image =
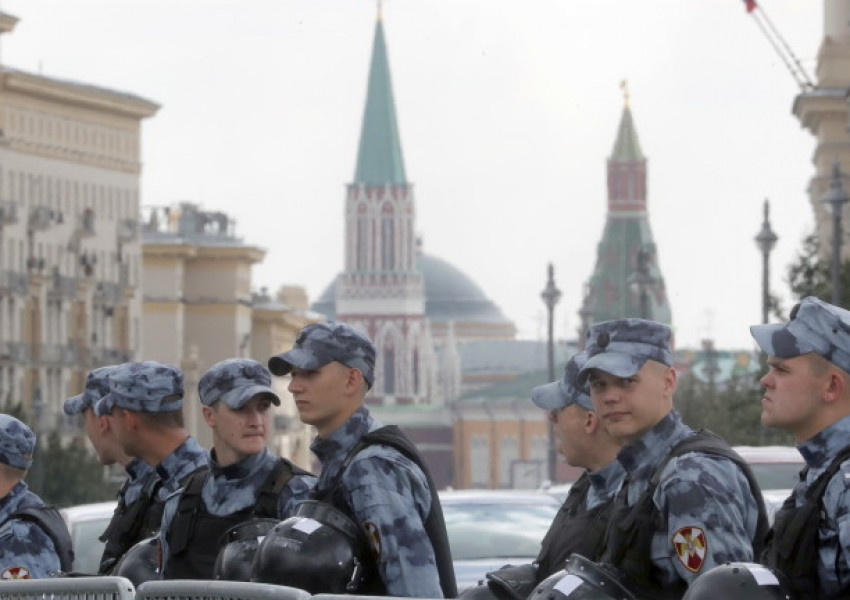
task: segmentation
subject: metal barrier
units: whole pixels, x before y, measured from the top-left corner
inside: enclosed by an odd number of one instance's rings
[[[0,582],[0,599],[5,600],[133,600],[136,596],[134,587],[130,581],[122,577],[81,577],[46,579],[16,580],[7,580]]]
[[[136,593],[135,600],[309,600],[312,596],[306,590],[290,587],[259,583],[224,581],[192,580],[166,580],[162,581],[149,581],[141,584]],[[349,595],[345,600],[352,600]]]

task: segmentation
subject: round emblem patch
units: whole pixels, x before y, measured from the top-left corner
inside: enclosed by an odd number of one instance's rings
[[[30,579],[30,573],[28,569],[24,567],[15,566],[13,567],[9,567],[3,570],[0,574],[0,580]]]
[[[681,528],[674,534],[672,538],[675,554],[683,565],[689,570],[693,572],[698,572],[704,563],[707,550],[707,541],[705,533],[701,527],[689,526]]]

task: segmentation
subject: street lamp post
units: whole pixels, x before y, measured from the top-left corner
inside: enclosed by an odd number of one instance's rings
[[[555,381],[554,346],[553,316],[555,306],[561,298],[561,291],[556,287],[554,280],[554,270],[553,265],[549,262],[548,269],[548,276],[546,286],[541,295],[547,310],[547,343],[548,375],[549,381]],[[548,476],[550,482],[554,482],[556,473],[556,451],[554,433],[554,425],[550,420],[548,423]]]
[[[836,306],[840,305],[841,299],[840,267],[841,257],[842,230],[841,222],[843,207],[850,199],[842,187],[840,166],[837,158],[833,164],[829,191],[822,197],[821,202],[829,206],[832,215],[833,223],[832,256],[830,265],[832,293],[831,302]]]
[[[763,207],[764,218],[761,229],[755,238],[756,244],[762,254],[762,323],[766,324],[768,322],[769,300],[769,256],[779,238],[772,229],[769,219],[769,200],[765,199]]]

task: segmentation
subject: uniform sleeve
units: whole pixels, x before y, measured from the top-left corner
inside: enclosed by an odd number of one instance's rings
[[[47,578],[53,573],[60,570],[60,561],[51,538],[35,523],[18,520],[13,520],[6,523],[0,530],[0,580],[19,579],[36,579]]]
[[[283,520],[289,518],[300,503],[308,498],[311,491],[315,486],[317,482],[317,478],[310,475],[296,475],[291,478],[282,492],[278,501],[278,517]]]
[[[169,531],[175,514],[178,507],[180,497],[180,493],[173,493],[165,501],[161,523],[160,531],[158,535],[161,550],[160,555],[160,561],[159,570],[160,576],[164,573],[169,553],[169,549],[167,539],[167,535]]]
[[[426,478],[420,468],[397,452],[379,446],[362,451],[347,469],[344,479],[344,486],[348,493],[348,499],[358,521],[364,526],[378,562],[380,574],[390,596],[429,598],[443,598],[433,547],[425,529],[424,522],[430,511],[431,497]]]
[[[828,485],[823,500],[824,510],[826,514],[820,528],[819,565],[819,579],[824,591],[840,591],[850,577],[850,464],[845,463]]]
[[[701,574],[728,561],[750,562],[754,560],[752,543],[758,516],[757,504],[745,476],[735,464],[727,459],[691,454],[670,462],[656,494],[656,501],[666,519],[663,537],[653,542],[653,561],[662,563],[669,561],[668,569],[689,583]]]

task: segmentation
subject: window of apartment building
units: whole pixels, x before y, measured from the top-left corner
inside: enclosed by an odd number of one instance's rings
[[[510,435],[506,435],[501,437],[500,444],[500,454],[499,458],[500,470],[500,487],[507,488],[511,487],[512,483],[511,471],[513,463],[519,459],[519,445],[516,436]]]
[[[470,486],[474,488],[488,488],[490,484],[489,478],[490,462],[489,435],[473,435],[470,441]]]

